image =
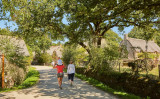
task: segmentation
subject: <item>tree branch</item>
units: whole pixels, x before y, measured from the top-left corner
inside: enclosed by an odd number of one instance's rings
[[[92,25],[88,22],[89,27],[92,33],[94,34],[94,31]]]
[[[106,16],[107,19],[112,18],[130,9],[131,7],[128,5],[132,4],[133,1],[129,1],[131,2],[125,4],[125,5],[122,6],[126,7],[124,9],[122,8],[121,7],[119,3],[117,6],[113,7],[113,9],[111,10],[115,11],[111,14]],[[116,12],[117,9],[118,12]],[[118,7],[119,5],[120,7]]]
[[[107,31],[112,28],[116,26],[117,26],[120,21],[119,19],[114,25],[107,25],[104,29],[104,30],[100,36],[103,36],[106,32]]]
[[[90,51],[87,47],[83,42],[78,42],[80,46],[81,45],[84,49],[87,49],[85,50],[89,53],[87,54],[90,54]]]

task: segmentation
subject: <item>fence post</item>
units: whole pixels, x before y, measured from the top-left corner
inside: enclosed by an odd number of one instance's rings
[[[120,61],[119,63],[119,73],[120,71]]]
[[[158,64],[159,76],[159,80],[160,78],[160,64]]]
[[[2,88],[4,88],[4,54],[2,54]]]

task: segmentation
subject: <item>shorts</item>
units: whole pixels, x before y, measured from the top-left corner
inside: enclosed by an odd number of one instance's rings
[[[68,74],[68,80],[69,80],[73,81],[74,79],[74,73],[70,74]]]
[[[64,73],[57,73],[57,78],[62,77],[63,79]]]

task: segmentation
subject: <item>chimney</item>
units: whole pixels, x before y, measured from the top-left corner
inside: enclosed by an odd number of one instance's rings
[[[128,38],[128,34],[124,34],[124,40],[127,40]]]

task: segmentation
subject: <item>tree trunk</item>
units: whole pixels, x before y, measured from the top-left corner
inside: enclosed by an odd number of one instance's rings
[[[147,53],[148,47],[148,41],[146,39],[146,49],[145,58],[145,62],[146,74],[148,77],[148,67],[147,69],[148,65],[147,67],[148,63],[147,65],[148,52]]]
[[[89,55],[89,63],[91,59],[91,52],[89,48],[87,48],[87,47],[83,42],[79,42],[80,45],[86,50]]]
[[[159,74],[159,80],[160,78],[160,64],[158,64],[158,68]]]
[[[97,47],[100,48],[101,46],[101,42],[102,38],[100,36],[97,41]]]
[[[83,42],[79,42],[79,46],[80,44],[85,50],[86,48],[86,50],[88,53],[89,55],[90,53],[89,47],[88,49],[87,47]]]

